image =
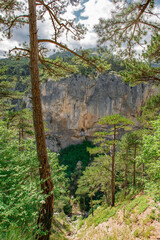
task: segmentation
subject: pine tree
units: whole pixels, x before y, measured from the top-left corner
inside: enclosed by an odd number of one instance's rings
[[[110,154],[112,159],[110,165],[111,163],[111,206],[114,206],[115,202],[115,157],[116,147],[116,143],[118,139],[118,134],[121,129],[126,130],[130,130],[130,126],[134,123],[130,120],[124,117],[119,114],[114,114],[116,115],[112,115],[102,118],[99,122],[99,124],[108,129],[106,130],[108,131],[99,132],[95,133],[96,140],[95,142],[100,144],[101,150],[101,152],[103,148],[105,152],[105,154]]]
[[[39,213],[38,224],[46,234],[42,236],[37,235],[36,239],[45,240],[49,239],[53,214],[53,203],[54,199],[53,188],[53,182],[51,178],[50,168],[47,153],[43,120],[40,88],[39,67],[39,60],[47,70],[56,76],[60,74],[64,76],[62,71],[56,70],[65,68],[71,73],[75,71],[75,67],[68,69],[68,63],[63,64],[61,60],[50,61],[46,61],[43,53],[45,48],[40,44],[47,43],[51,43],[62,49],[70,52],[90,64],[95,68],[99,67],[100,70],[106,69],[106,64],[103,63],[96,60],[94,61],[87,56],[81,55],[68,48],[67,46],[58,41],[59,37],[63,34],[71,34],[75,40],[79,40],[83,37],[86,30],[83,26],[74,24],[74,20],[66,20],[61,16],[69,3],[68,1],[59,0],[53,1],[45,0],[28,0],[28,5],[23,1],[16,1],[8,0],[8,1],[0,3],[0,8],[3,13],[0,18],[1,30],[10,38],[14,27],[21,26],[29,22],[30,38],[30,48],[20,47],[12,49],[12,51],[18,51],[19,56],[21,55],[30,57],[31,84],[32,94],[33,118],[37,150],[39,165],[40,178],[42,182],[41,186],[44,195],[48,195]],[[37,34],[37,21],[44,19],[47,12],[49,14],[53,29],[53,37],[50,39],[38,39]],[[25,14],[27,9],[29,14]]]
[[[110,49],[115,51],[124,58],[126,58],[126,64],[127,70],[123,72],[122,76],[124,81],[128,81],[132,84],[137,84],[137,83],[153,81],[156,83],[160,83],[160,76],[159,55],[160,57],[159,49],[159,45],[160,35],[159,37],[160,26],[158,16],[156,12],[156,1],[150,0],[145,0],[141,1],[115,1],[115,8],[116,10],[112,12],[112,17],[109,19],[100,19],[99,24],[94,27],[99,37],[99,44],[105,44],[109,41]],[[141,47],[142,53],[138,59],[137,52],[137,47]],[[151,43],[148,39],[148,33],[151,33]],[[147,50],[145,50],[145,46],[147,46]]]
[[[95,175],[97,175],[97,168],[94,167],[94,166],[90,166],[86,168],[81,177],[78,181],[78,188],[76,192],[77,195],[83,195],[88,194],[88,195],[90,198],[90,202],[92,215],[94,215],[93,210],[93,197],[98,190],[99,189],[99,185],[97,181],[96,180]]]

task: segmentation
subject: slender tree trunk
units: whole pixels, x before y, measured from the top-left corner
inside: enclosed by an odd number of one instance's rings
[[[21,146],[20,148],[21,142],[21,128],[19,128],[19,151],[21,151]]]
[[[114,124],[114,128],[113,143],[113,149],[112,158],[112,162],[111,177],[111,206],[114,206],[115,202],[115,147],[116,131],[116,127]]]
[[[105,189],[104,193],[105,199],[105,203],[108,204],[108,200],[107,202],[108,199],[107,192]]]
[[[135,146],[134,152],[134,156],[133,169],[133,186],[136,186],[136,160],[135,162],[136,154],[136,144]]]
[[[107,200],[108,206],[110,206],[110,189],[108,186],[108,194],[107,195],[108,199]],[[109,184],[107,185],[109,186]]]
[[[22,127],[21,131],[22,129],[22,139],[24,139],[24,129]]]
[[[9,121],[7,121],[7,129],[9,129]]]
[[[125,167],[125,176],[124,189],[124,199],[126,197],[127,193],[127,184],[128,180],[127,182],[128,170],[128,165],[126,162]]]
[[[92,195],[91,196],[91,207],[92,217],[94,215],[93,212],[93,206]]]
[[[43,229],[42,230],[47,233],[43,236],[37,235],[35,239],[44,240],[49,240],[50,230],[51,230],[51,226],[53,215],[53,205],[54,201],[53,188],[53,182],[51,178],[50,167],[48,159],[46,143],[44,128],[43,122],[42,109],[41,99],[40,84],[39,77],[38,54],[38,47],[37,34],[36,11],[36,0],[28,0],[29,8],[29,17],[30,39],[30,66],[31,78],[32,96],[33,118],[35,134],[37,151],[39,164],[39,170],[41,183],[41,187],[43,194],[48,196],[43,203],[39,213],[38,222],[38,227]]]
[[[19,147],[21,143],[21,128],[19,128]]]
[[[105,202],[109,207],[110,203],[110,191],[108,186],[108,189],[104,191],[105,198]]]
[[[144,163],[142,163],[142,186],[144,183]]]
[[[127,182],[128,172],[128,146],[126,149],[126,155],[125,168],[125,175],[124,188],[124,199],[126,197],[127,193],[127,188],[128,180]]]
[[[83,198],[83,211],[85,214],[85,195]],[[85,215],[84,213],[83,215]]]

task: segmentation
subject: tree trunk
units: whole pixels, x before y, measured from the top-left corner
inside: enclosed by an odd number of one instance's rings
[[[135,162],[136,154],[136,144],[135,146],[134,152],[134,156],[133,169],[133,186],[137,185],[136,184],[136,177],[135,179],[136,173],[136,160]]]
[[[21,142],[21,128],[19,128],[19,151],[21,151],[21,146],[20,148]]]
[[[52,220],[53,216],[53,205],[54,201],[53,186],[53,182],[51,177],[50,168],[47,152],[46,142],[44,128],[42,112],[41,96],[40,87],[39,75],[38,56],[38,46],[37,33],[36,10],[36,4],[35,0],[28,0],[29,8],[29,18],[30,40],[30,61],[31,83],[32,97],[33,117],[34,127],[36,142],[37,151],[39,164],[39,170],[41,183],[41,187],[43,194],[47,196],[39,212],[38,223],[38,228],[42,229],[45,233],[45,235],[41,236],[38,234],[35,239],[44,240],[49,240],[50,233]]]
[[[110,204],[110,198],[109,194],[110,196],[109,186],[107,191],[106,189],[104,192],[105,198],[105,202],[107,205],[108,207]]]
[[[126,162],[125,167],[125,176],[124,189],[124,199],[126,197],[127,193],[127,184],[128,180],[127,182],[128,170],[128,165]]]
[[[107,200],[108,198],[106,189],[104,192],[105,200],[106,205],[108,202]]]
[[[93,212],[93,206],[92,195],[91,196],[91,207],[92,217],[94,215]]]
[[[111,177],[111,206],[114,206],[115,202],[115,147],[116,131],[116,127],[114,124],[114,128],[113,143],[113,149],[112,158],[112,162]]]
[[[143,186],[144,182],[144,163],[142,163],[142,182],[141,182]]]
[[[21,131],[22,129],[22,139],[24,139],[24,129],[22,127]]]
[[[108,194],[107,195],[108,199],[107,200],[108,206],[110,206],[110,189],[108,186]],[[107,185],[109,186],[109,184]]]

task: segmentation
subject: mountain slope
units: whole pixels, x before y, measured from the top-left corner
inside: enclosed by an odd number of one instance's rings
[[[125,200],[124,202],[117,204],[114,208],[100,207],[95,211],[94,216],[90,216],[85,220],[79,222],[79,225],[82,225],[81,229],[77,231],[77,233],[69,239],[80,240],[132,240],[139,239],[148,240],[146,239],[154,240],[159,239],[160,233],[160,203],[155,203],[151,198],[141,193],[132,200]]]

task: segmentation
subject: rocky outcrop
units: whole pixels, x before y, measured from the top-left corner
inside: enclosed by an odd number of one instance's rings
[[[119,113],[133,119],[140,114],[140,107],[144,104],[146,100],[155,90],[152,89],[151,85],[147,85],[141,84],[131,88],[128,83],[122,83],[121,79],[118,75],[112,74],[101,74],[97,80],[92,80],[84,76],[72,76],[66,79],[56,82],[50,79],[41,86],[42,94],[42,98],[44,117],[47,123],[47,127],[51,130],[49,137],[47,137],[47,143],[50,149],[56,151],[69,145],[81,142],[85,139],[91,139],[94,132],[98,130],[99,126],[97,124],[98,120],[104,116]]]

